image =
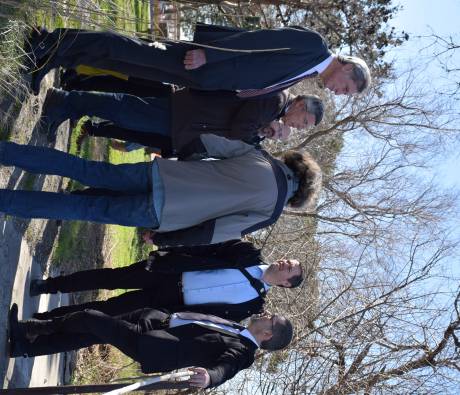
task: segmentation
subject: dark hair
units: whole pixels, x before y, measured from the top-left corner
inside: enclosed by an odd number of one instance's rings
[[[300,270],[300,274],[293,276],[286,280],[288,281],[290,285],[288,288],[295,288],[300,286],[304,280],[303,271],[302,267],[303,266],[299,265]]]
[[[318,96],[312,95],[299,95],[293,100],[303,100],[305,107],[305,111],[314,115],[315,117],[315,125],[318,125],[321,121],[324,115],[324,106],[322,100]]]
[[[342,64],[352,64],[353,68],[351,72],[351,79],[355,82],[358,92],[361,93],[370,86],[371,82],[371,78],[370,71],[366,63],[361,59],[356,57],[350,56],[338,55],[337,60]]]
[[[304,206],[311,208],[316,201],[321,188],[322,173],[319,166],[313,158],[306,152],[304,152],[289,150],[283,156],[284,163],[292,170],[299,183],[299,187],[292,197],[288,201],[289,206],[297,208]]]
[[[291,341],[293,337],[293,328],[292,324],[289,320],[284,317],[277,315],[275,315],[273,319],[274,321],[272,336],[269,340],[263,341],[261,342],[260,347],[263,349],[270,351],[280,350],[288,346]]]

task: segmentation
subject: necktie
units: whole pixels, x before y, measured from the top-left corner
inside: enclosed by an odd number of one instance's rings
[[[295,84],[301,80],[315,77],[319,73],[315,72],[306,76],[298,77],[290,81],[283,83],[275,85],[271,87],[259,89],[245,89],[238,92],[237,96],[241,98],[249,98],[264,95],[272,92],[279,91],[283,90]]]
[[[262,281],[251,276],[248,271],[244,268],[239,268],[240,272],[246,277],[251,285],[261,298],[264,298],[266,295],[266,290],[264,285]]]
[[[217,324],[225,325],[241,331],[245,329],[245,326],[239,324],[233,321],[227,320],[214,315],[204,314],[192,312],[178,312],[174,314],[178,318],[186,320],[201,321],[208,321]]]

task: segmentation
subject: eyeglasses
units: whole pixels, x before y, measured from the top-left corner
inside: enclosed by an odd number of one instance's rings
[[[274,333],[275,319],[275,315],[272,314],[270,320],[271,324],[271,328],[272,334]]]

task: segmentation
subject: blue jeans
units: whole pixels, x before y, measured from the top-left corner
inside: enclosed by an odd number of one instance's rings
[[[71,178],[91,187],[112,190],[120,192],[119,194],[98,196],[69,194],[37,191],[0,190],[0,211],[10,215],[26,218],[42,218],[72,220],[82,220],[110,224],[157,228],[159,224],[153,208],[151,175],[152,162],[115,165],[103,162],[89,161],[51,148],[22,145],[9,142],[0,142],[0,163],[9,166],[16,166],[32,173],[57,175]]]
[[[139,97],[122,93],[110,93],[75,91],[69,92],[62,92],[62,101],[58,107],[52,110],[52,115],[58,118],[63,117],[73,119],[78,119],[85,115],[94,116],[111,121],[116,125],[123,128],[148,133],[154,133],[166,136],[170,136],[170,109],[169,98],[143,97]]]

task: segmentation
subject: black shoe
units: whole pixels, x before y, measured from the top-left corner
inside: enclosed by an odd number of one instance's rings
[[[30,283],[29,291],[29,295],[32,296],[37,296],[41,294],[45,294],[49,292],[47,288],[47,284],[46,280],[34,279],[32,279]]]
[[[24,335],[28,342],[33,343],[37,337],[44,335],[49,335],[55,333],[55,326],[52,320],[29,319],[18,323],[23,326]]]
[[[18,318],[18,308],[17,304],[12,304],[9,314],[9,356],[14,358],[17,357],[27,357],[27,350],[28,342],[25,336],[24,326],[19,323]]]
[[[53,88],[49,88],[43,106],[42,110],[41,123],[41,129],[42,133],[47,135],[47,140],[51,143],[55,142],[56,138],[57,130],[60,125],[68,119],[68,117],[62,109],[65,98],[66,93],[59,89]]]

